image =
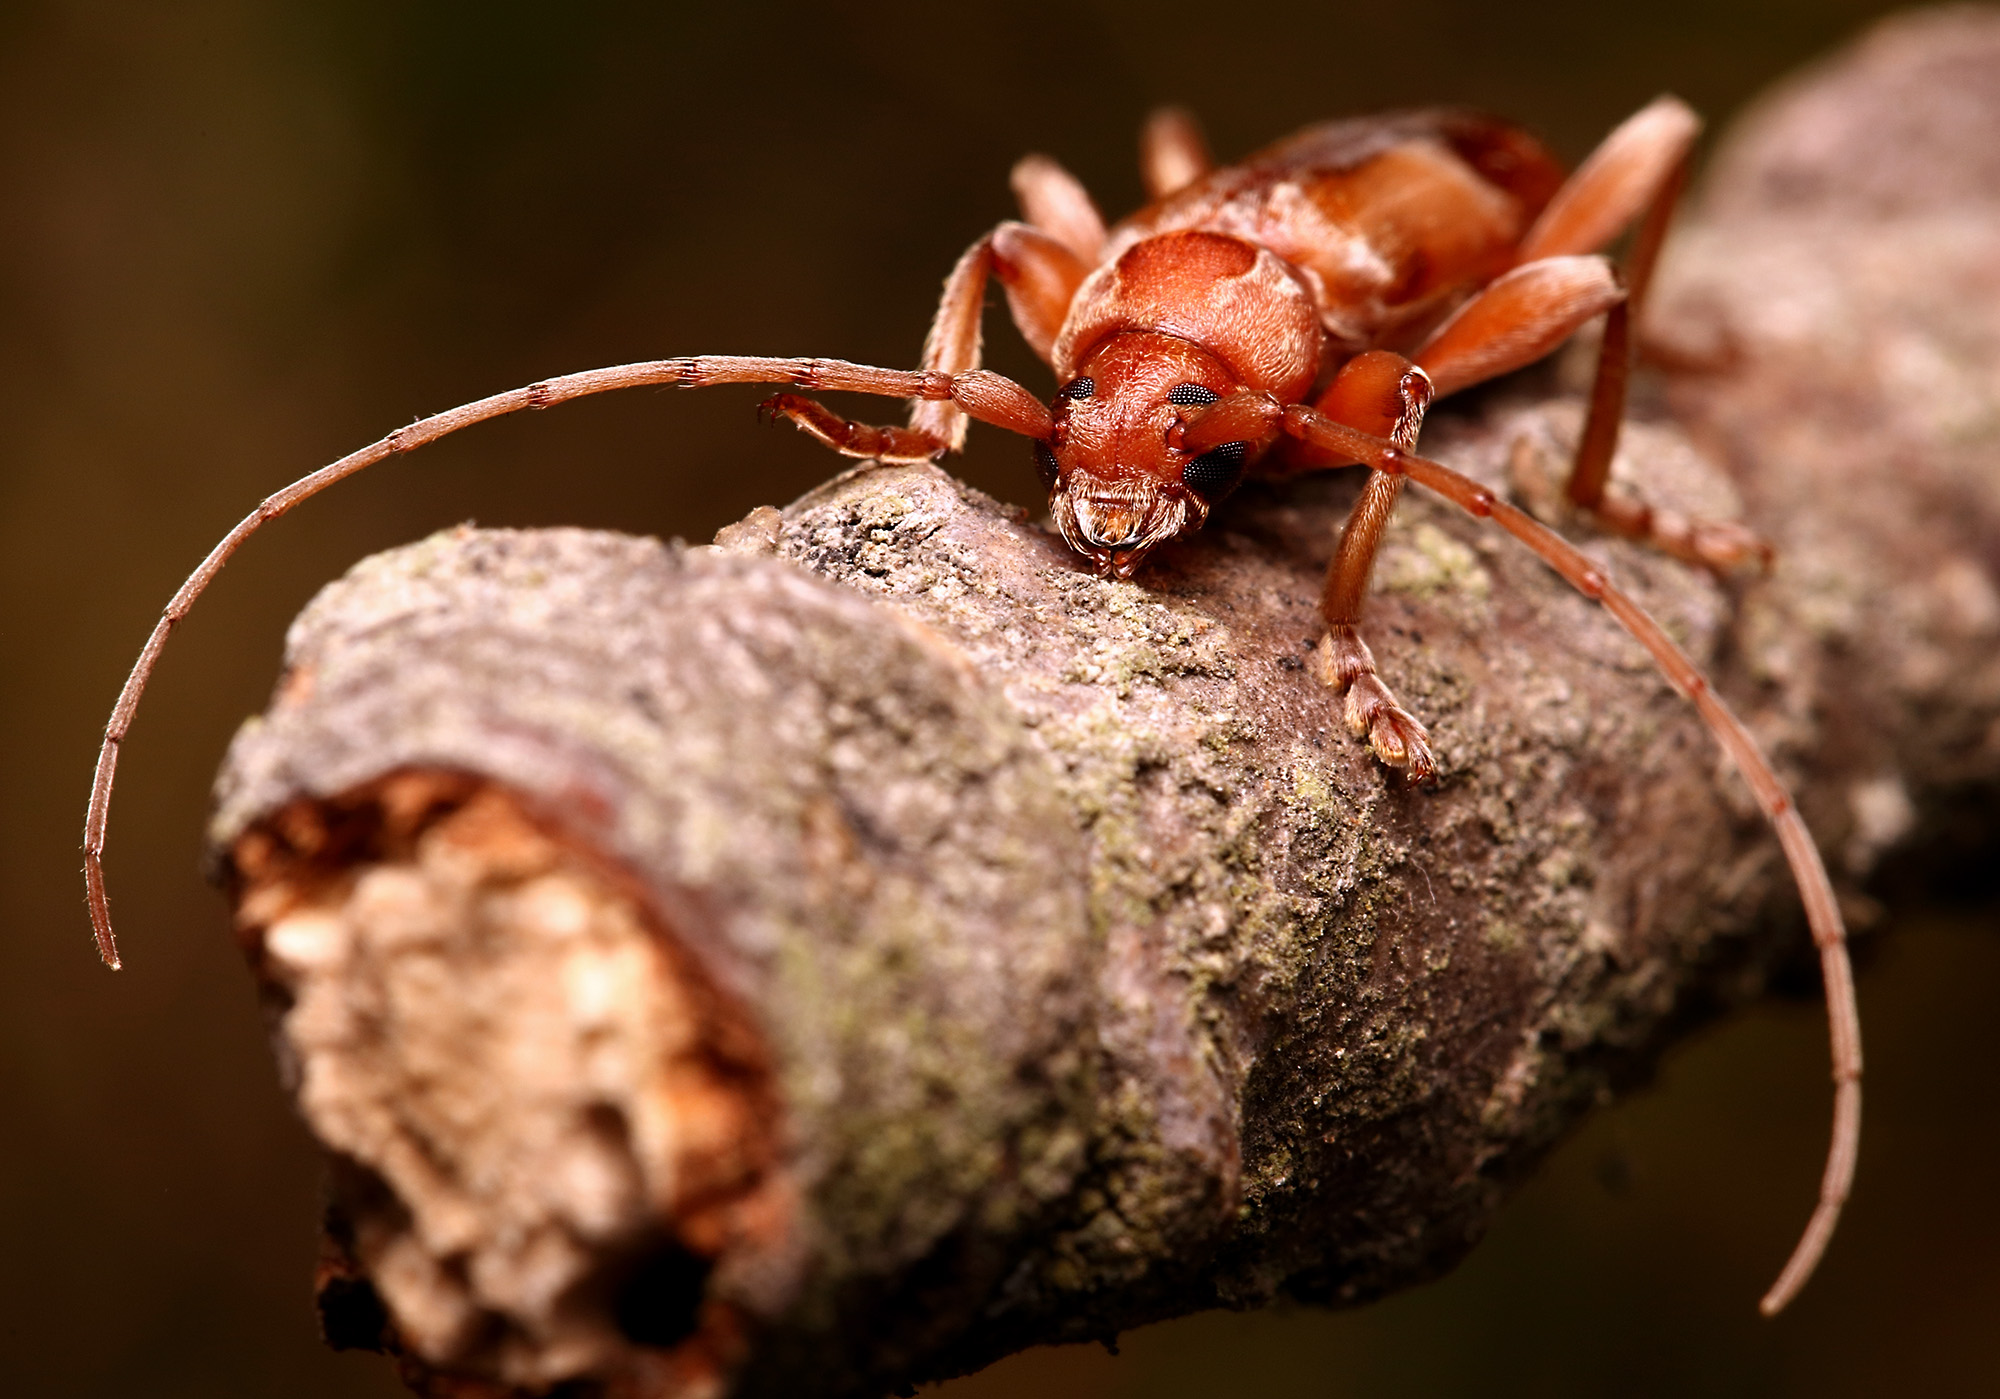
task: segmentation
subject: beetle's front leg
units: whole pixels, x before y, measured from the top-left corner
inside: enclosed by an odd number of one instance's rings
[[[1045,360],[1072,297],[1088,270],[1082,258],[1057,235],[1033,225],[1009,221],[970,246],[949,275],[923,351],[922,370],[936,379],[959,381],[978,374],[981,355],[981,317],[988,276],[999,278],[1022,336]],[[918,399],[906,427],[878,426],[849,420],[811,399],[792,394],[777,395],[762,406],[767,414],[784,418],[842,455],[888,462],[921,462],[962,449],[969,415],[996,422],[957,393]],[[1008,420],[1000,424],[1032,436],[1046,436],[1047,428]],[[1038,191],[1052,179],[1044,174],[1041,183],[1028,182]]]
[[[787,392],[765,400],[758,406],[760,420],[786,419],[816,440],[845,456],[885,463],[919,463],[933,460],[946,452],[948,444],[928,432],[907,427],[868,424],[844,418],[816,400]]]
[[[1344,711],[1349,728],[1358,736],[1366,735],[1372,752],[1384,763],[1406,769],[1412,782],[1424,782],[1436,773],[1435,759],[1425,726],[1399,704],[1377,673],[1374,657],[1358,629],[1370,573],[1403,482],[1398,475],[1373,470],[1345,526],[1327,576],[1320,607],[1329,629],[1317,652],[1321,680],[1345,696]],[[1429,377],[1400,355],[1377,350],[1357,357],[1342,368],[1317,405],[1320,411],[1342,422],[1413,448],[1433,392]]]
[[[922,462],[962,448],[967,424],[966,414],[948,400],[917,402],[906,427],[881,426],[851,421],[811,399],[793,394],[782,394],[765,401],[759,410],[765,416],[786,418],[810,436],[846,456],[890,462]],[[977,241],[962,255],[950,274],[926,340],[922,370],[954,375],[977,367],[980,356],[980,323],[985,288],[993,260],[991,234]]]

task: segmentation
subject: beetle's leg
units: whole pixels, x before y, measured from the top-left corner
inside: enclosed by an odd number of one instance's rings
[[[850,421],[815,401],[791,394],[780,394],[762,404],[763,413],[788,419],[802,430],[843,455],[886,462],[929,461],[947,452],[962,450],[968,417],[950,401],[920,401],[913,406],[907,427],[885,427]],[[947,277],[941,300],[925,340],[922,369],[949,375],[976,368],[980,358],[980,325],[985,287],[992,261],[992,236],[987,234],[966,250]]]
[[[1594,256],[1553,257],[1515,268],[1492,282],[1434,331],[1414,355],[1414,363],[1428,375],[1434,397],[1441,397],[1544,358],[1586,322],[1617,303],[1622,293],[1608,260]],[[1345,365],[1314,407],[1338,421],[1360,428],[1354,376],[1376,360],[1372,351]],[[1264,469],[1271,474],[1348,465],[1349,461],[1306,440],[1290,439]],[[1368,409],[1365,416],[1378,436],[1388,434],[1395,421],[1394,376],[1381,382],[1392,398]],[[1406,369],[1410,362],[1394,357]]]
[[[1618,126],[1578,168],[1546,206],[1515,252],[1517,265],[1553,255],[1598,252],[1636,221],[1640,222],[1622,272],[1627,298],[1608,313],[1586,423],[1564,492],[1579,509],[1595,510],[1601,505],[1622,419],[1631,360],[1631,328],[1644,304],[1659,250],[1685,180],[1700,119],[1678,99],[1663,95]]]
[[[1608,260],[1600,256],[1560,255],[1517,266],[1490,283],[1434,331],[1415,352],[1412,359],[1431,377],[1437,395],[1444,396],[1534,362],[1552,352],[1588,321],[1621,304],[1625,294]]]
[[[1614,129],[1558,190],[1521,241],[1513,261],[1517,265],[1556,255],[1595,253],[1607,246],[1641,216],[1657,209],[1665,190],[1667,208],[1658,212],[1657,226],[1635,247],[1626,272],[1626,283],[1641,301],[1677,189],[1684,178],[1687,158],[1700,127],[1699,117],[1679,99],[1663,95]]]
[[[1607,312],[1586,418],[1561,495],[1561,505],[1588,515],[1601,529],[1650,544],[1675,557],[1725,575],[1747,565],[1768,569],[1774,556],[1770,543],[1739,521],[1695,517],[1654,505],[1626,491],[1610,489],[1610,476],[1625,409],[1632,358],[1631,327],[1639,311],[1630,297]],[[1516,477],[1523,476],[1517,456]]]
[[[1023,338],[1044,362],[1052,363],[1052,348],[1077,290],[1090,269],[1091,260],[1079,258],[1063,240],[1048,231],[1022,223],[1001,223],[991,236],[993,272],[1003,286],[1012,319]]]
[[[1597,601],[1650,653],[1663,677],[1690,701],[1748,785],[1776,833],[1795,880],[1821,961],[1828,1017],[1835,1098],[1833,1128],[1818,1203],[1786,1266],[1759,1305],[1767,1316],[1783,1309],[1812,1273],[1833,1232],[1852,1182],[1860,1132],[1862,1055],[1859,1019],[1842,918],[1820,854],[1790,795],[1747,730],[1688,657],[1644,610],[1574,546],[1482,485],[1379,434],[1365,435],[1303,404],[1283,409],[1282,426],[1286,434],[1315,443],[1330,454],[1369,465],[1378,474],[1407,475],[1479,518],[1489,518],[1525,544],[1583,595]]]
[[[1034,153],[1017,161],[1010,174],[1010,184],[1026,223],[1059,241],[1085,263],[1095,262],[1101,251],[1106,231],[1102,216],[1082,183],[1052,158]]]
[[[1150,201],[1163,199],[1208,174],[1214,165],[1198,124],[1192,114],[1184,108],[1170,106],[1157,109],[1147,117],[1140,136],[1140,161],[1142,180]]]
[[[1412,782],[1426,781],[1436,770],[1425,726],[1399,704],[1377,673],[1374,657],[1358,631],[1370,573],[1403,483],[1398,475],[1372,470],[1345,525],[1325,580],[1320,609],[1329,629],[1316,654],[1323,682],[1345,696],[1344,715],[1356,736],[1366,735],[1372,752],[1384,763],[1406,769]],[[1374,350],[1345,364],[1318,402],[1319,411],[1354,428],[1413,447],[1433,392],[1427,376],[1400,355]]]
[[[980,362],[982,304],[989,274],[998,274],[1021,334],[1045,359],[1077,286],[1088,269],[1060,239],[1026,224],[1006,222],[970,247],[952,270],[924,346],[924,371],[950,377],[974,371]],[[967,425],[965,406],[947,397],[926,398],[914,406],[907,427],[885,427],[851,421],[811,399],[784,393],[765,402],[765,411],[789,420],[822,443],[847,456],[890,462],[924,461],[962,448]]]
[[[1593,256],[1554,256],[1515,268],[1490,284],[1434,332],[1413,356],[1443,395],[1525,365],[1546,355],[1596,314],[1608,311],[1607,334],[1601,350],[1590,423],[1615,425],[1623,404],[1624,362],[1618,344],[1627,320],[1623,293],[1606,259]],[[1723,572],[1768,554],[1768,547],[1740,524],[1700,520],[1648,506],[1625,495],[1600,492],[1596,503],[1579,506],[1555,488],[1537,490],[1530,477],[1536,462],[1529,438],[1516,442],[1515,476],[1527,495],[1558,513],[1580,507],[1613,531],[1650,542],[1676,557]],[[1579,458],[1615,447],[1615,435],[1587,429],[1579,448]],[[1314,448],[1293,448],[1311,455]]]
[[[1635,220],[1639,222],[1622,270],[1627,297],[1608,309],[1586,420],[1562,494],[1569,507],[1586,513],[1606,530],[1650,543],[1681,559],[1725,573],[1748,563],[1769,566],[1771,547],[1739,522],[1692,519],[1607,490],[1624,412],[1633,353],[1633,330],[1640,320],[1659,252],[1687,174],[1699,119],[1676,99],[1663,96],[1613,131],[1553,198],[1516,252],[1519,261],[1600,250]]]
[[[1529,363],[1552,350],[1593,314],[1607,311],[1615,321],[1641,305],[1675,201],[1686,175],[1688,155],[1700,124],[1696,115],[1677,99],[1663,96],[1613,130],[1555,194],[1517,248],[1512,269],[1488,285],[1427,339],[1414,358],[1428,371],[1441,395]],[[1623,296],[1603,259],[1594,256],[1643,214],[1643,222],[1622,273]],[[1608,406],[1622,410],[1624,379],[1599,373]],[[1620,321],[1619,336],[1624,336],[1630,321]]]

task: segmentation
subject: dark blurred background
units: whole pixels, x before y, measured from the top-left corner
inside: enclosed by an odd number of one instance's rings
[[[1762,88],[1889,8],[1866,0],[1685,0],[1672,4],[1319,3],[828,6],[63,0],[0,5],[0,696],[5,711],[0,1041],[0,1392],[33,1395],[387,1395],[401,1392],[380,1359],[323,1351],[308,1303],[319,1166],[279,1091],[219,898],[196,871],[207,784],[235,724],[265,701],[287,620],[319,585],[365,554],[453,523],[591,525],[700,540],[756,504],[787,500],[835,466],[798,434],[756,427],[754,390],[616,396],[481,428],[347,484],[252,542],[169,648],[122,764],[108,864],[129,970],[97,967],[82,910],[78,832],[100,725],[156,610],[215,539],[265,492],[417,415],[540,377],[623,360],[702,351],[813,353],[911,365],[943,274],[970,239],[1010,210],[1005,173],[1021,152],[1047,150],[1083,177],[1113,216],[1137,202],[1134,130],[1153,103],[1192,103],[1226,159],[1314,118],[1397,104],[1474,103],[1525,120],[1573,160],[1623,115],[1670,88],[1722,125]],[[1017,1356],[945,1395],[1275,1395],[2000,1393],[2000,1205],[1993,1199],[2000,946],[1990,903],[1902,910],[1863,958],[1872,1096],[1858,1194],[1826,1267],[1791,1315],[1766,1324],[1753,1309],[1810,1205],[1829,1103],[1816,992],[1744,1015],[1670,1058],[1654,1091],[1603,1114],[1551,1161],[1465,1266],[1443,1282],[1354,1313],[1213,1314],[1132,1334],[1118,1359],[1092,1347]],[[1026,503],[1034,476],[1018,442],[978,431],[963,471],[986,489]],[[1043,372],[994,315],[992,362],[1046,390]]]

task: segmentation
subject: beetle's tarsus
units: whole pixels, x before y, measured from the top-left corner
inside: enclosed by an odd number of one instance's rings
[[[1572,529],[1580,523],[1645,544],[1724,579],[1740,574],[1767,575],[1775,564],[1775,549],[1763,536],[1740,521],[1694,516],[1651,504],[1617,483],[1610,484],[1596,503],[1581,506],[1569,498],[1553,470],[1550,451],[1531,434],[1516,436],[1507,458],[1509,485],[1515,499],[1545,524],[1557,529]]]

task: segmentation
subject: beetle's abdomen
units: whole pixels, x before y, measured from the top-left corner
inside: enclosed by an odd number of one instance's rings
[[[1482,179],[1446,148],[1414,141],[1385,151],[1353,170],[1317,174],[1273,187],[1267,245],[1318,282],[1317,297],[1328,332],[1352,349],[1397,343],[1427,328],[1467,294],[1503,271],[1527,226],[1517,202]]]

